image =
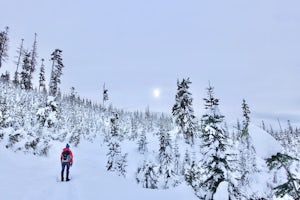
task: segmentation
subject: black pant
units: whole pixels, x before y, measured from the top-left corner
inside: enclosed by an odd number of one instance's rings
[[[68,168],[66,169],[67,177],[65,178],[69,179],[69,172],[70,166],[70,162],[62,162],[62,167],[61,176],[63,180],[63,176],[65,168]]]

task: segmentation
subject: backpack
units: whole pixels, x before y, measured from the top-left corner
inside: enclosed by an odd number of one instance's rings
[[[64,151],[62,154],[62,162],[69,162],[71,158],[70,153],[70,151]]]

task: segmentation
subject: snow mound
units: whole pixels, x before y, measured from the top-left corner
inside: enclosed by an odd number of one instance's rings
[[[217,189],[217,190],[213,197],[214,199],[215,200],[221,200],[228,199],[229,195],[228,190],[228,182],[224,181],[222,182],[221,182]]]
[[[258,127],[254,125],[250,124],[249,127],[249,133],[252,139],[252,141],[256,151],[256,155],[261,158],[264,159],[268,158],[277,153],[282,151],[282,147],[277,140],[270,135],[270,134]]]

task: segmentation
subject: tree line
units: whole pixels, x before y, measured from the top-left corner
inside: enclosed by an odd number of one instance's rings
[[[36,72],[38,55],[37,50],[38,45],[37,40],[37,32],[34,35],[34,40],[31,50],[24,48],[24,39],[21,39],[21,44],[17,50],[17,54],[16,68],[12,81],[15,85],[23,89],[28,90],[33,90],[33,73]],[[52,62],[51,71],[48,90],[47,90],[46,86],[45,69],[44,58],[41,59],[41,65],[39,71],[39,83],[38,87],[39,91],[47,92],[48,91],[50,96],[54,96],[60,95],[60,90],[59,85],[61,82],[62,70],[64,66],[62,56],[62,50],[56,48],[51,54],[50,59]],[[0,69],[4,63],[8,60],[9,34],[9,27],[6,27],[5,30],[0,32]],[[8,71],[0,77],[4,80],[9,81],[10,79],[10,75]]]

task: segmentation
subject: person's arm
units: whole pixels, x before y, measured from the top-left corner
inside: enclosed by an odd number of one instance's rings
[[[71,150],[70,149],[71,162],[72,165],[73,163],[73,154]]]

